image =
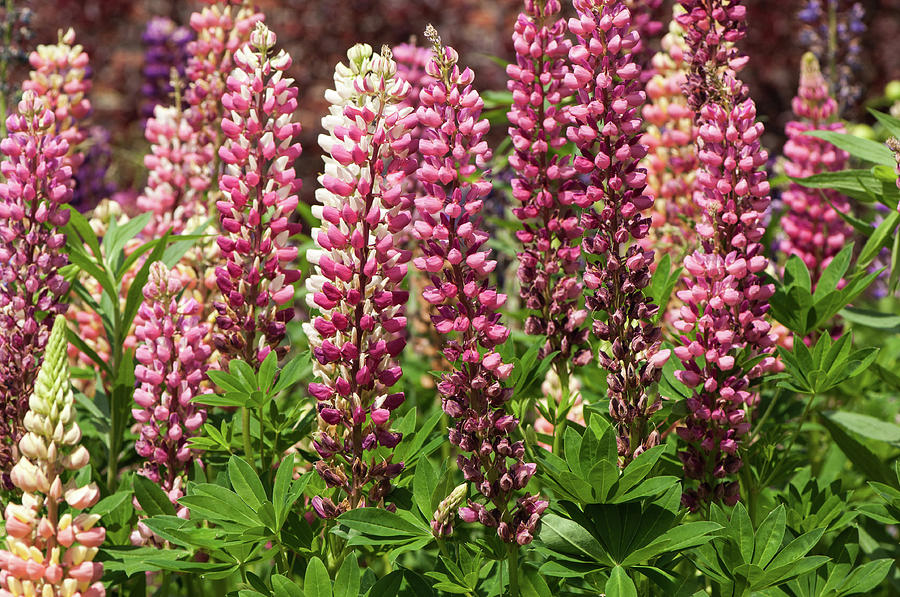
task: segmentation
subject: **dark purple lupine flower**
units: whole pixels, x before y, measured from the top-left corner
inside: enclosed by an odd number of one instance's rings
[[[153,115],[154,107],[159,104],[170,105],[170,95],[173,91],[172,76],[182,79],[185,75],[188,57],[187,44],[194,39],[194,33],[189,27],[179,26],[169,18],[157,16],[150,19],[142,36],[142,40],[145,47],[143,73],[143,83],[141,89],[144,101],[141,107],[142,117],[147,118]]]
[[[100,201],[111,198],[118,190],[116,184],[107,178],[108,169],[112,163],[112,157],[109,131],[101,126],[92,126],[89,130],[82,154],[85,159],[75,172],[75,186],[70,204],[81,212],[87,211],[94,208]]]
[[[575,171],[588,177],[587,184],[573,193],[574,203],[583,208],[581,226],[586,232],[581,251],[598,258],[590,260],[583,277],[585,286],[592,291],[586,298],[587,308],[607,315],[594,321],[593,334],[610,344],[608,349],[599,353],[600,365],[607,370],[611,418],[616,424],[619,455],[624,463],[659,442],[659,435],[650,424],[650,418],[662,405],[651,387],[658,381],[670,351],[660,351],[661,329],[651,321],[660,308],[642,292],[649,285],[654,254],[637,243],[648,235],[653,198],[646,194],[647,172],[639,163],[649,149],[640,142],[642,131],[639,109],[646,99],[631,49],[640,45],[639,35],[632,25],[630,12],[623,1],[575,0],[577,16],[569,20],[569,28],[578,38],[569,53],[573,71],[565,79],[577,98],[570,110],[573,121],[566,134],[579,150],[574,162]]]
[[[426,193],[415,201],[422,218],[415,223],[415,233],[424,256],[413,259],[417,268],[428,273],[432,284],[423,290],[423,298],[437,310],[432,320],[438,333],[448,335],[443,352],[452,369],[443,375],[438,385],[444,412],[455,420],[448,439],[461,450],[456,462],[467,480],[483,499],[471,499],[458,513],[465,522],[477,521],[495,530],[503,542],[525,545],[533,539],[539,518],[548,504],[538,496],[526,494],[516,499],[534,474],[536,465],[525,462],[524,443],[509,438],[519,421],[505,409],[513,390],[504,384],[512,370],[495,349],[509,337],[509,330],[501,323],[499,310],[507,298],[490,285],[489,275],[497,265],[486,245],[488,235],[481,226],[481,212],[492,185],[483,174],[491,154],[485,138],[490,123],[481,116],[484,104],[473,84],[474,75],[470,68],[459,69],[456,51],[443,46],[434,28],[429,26],[425,34],[434,47],[434,56],[427,68],[436,81],[422,91],[417,115],[423,130],[419,148],[422,159],[417,175]]]
[[[32,91],[26,91],[18,105],[18,112],[7,119],[8,136],[0,142],[0,150],[5,157],[0,166],[4,182],[0,183],[0,463],[1,487],[11,489],[8,475],[13,449],[21,434],[21,424],[39,367],[41,354],[47,343],[55,315],[65,313],[67,306],[59,301],[68,289],[68,284],[58,270],[69,262],[64,252],[65,236],[60,230],[68,221],[69,213],[64,207],[72,195],[72,171],[65,159],[69,146],[67,141],[55,134],[55,117],[45,101]]]

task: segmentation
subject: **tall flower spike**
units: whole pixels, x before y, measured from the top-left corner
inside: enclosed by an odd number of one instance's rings
[[[62,251],[66,237],[61,231],[68,221],[69,213],[64,207],[72,193],[72,168],[64,162],[70,145],[64,139],[53,133],[55,120],[53,113],[33,91],[25,91],[17,112],[7,119],[8,137],[0,141],[0,149],[6,158],[0,164],[0,172],[5,180],[0,185],[0,297],[0,488],[11,488],[8,472],[14,457],[14,446],[21,434],[21,423],[38,369],[39,358],[47,343],[53,316],[65,312],[67,306],[59,301],[68,291],[68,284],[58,270],[69,262]]]
[[[178,298],[184,288],[183,282],[160,261],[150,265],[149,279],[143,289],[144,300],[137,314],[135,334],[139,342],[135,355],[137,362],[135,377],[140,384],[133,393],[136,406],[132,412],[136,421],[142,424],[139,440],[135,444],[136,451],[146,461],[139,473],[161,486],[175,505],[183,493],[184,472],[197,455],[188,444],[189,438],[196,435],[206,418],[205,408],[191,402],[195,398],[210,391],[204,383],[212,349],[205,340],[210,327],[201,320],[201,305],[192,297]],[[187,517],[187,510],[179,506],[179,515]],[[133,534],[133,540],[144,530],[140,529]]]
[[[787,141],[784,147],[785,173],[792,178],[803,178],[817,174],[842,170],[846,167],[849,155],[826,141],[803,133],[818,130],[846,132],[842,122],[834,121],[837,111],[837,102],[829,95],[827,83],[821,73],[818,61],[811,52],[803,56],[798,95],[793,100],[794,115],[799,119],[786,124]],[[838,252],[850,241],[853,231],[832,206],[843,212],[850,210],[847,198],[832,190],[822,192],[791,183],[790,188],[783,193],[783,200],[789,209],[780,222],[784,235],[780,248],[786,255],[798,255],[810,270],[813,285],[817,283],[822,272]]]
[[[87,97],[91,87],[88,64],[89,58],[81,45],[75,45],[75,37],[74,30],[70,28],[65,32],[60,31],[58,43],[51,45],[39,45],[29,58],[32,69],[29,80],[23,81],[23,89],[32,91],[47,102],[55,117],[54,132],[68,142],[69,148],[68,162],[74,170],[81,164],[84,158],[77,150],[87,137],[88,130],[82,122],[91,112],[91,104]]]
[[[101,516],[84,512],[96,503],[101,493],[94,483],[77,486],[74,473],[88,465],[91,456],[81,442],[81,431],[76,421],[75,403],[70,384],[67,358],[66,317],[56,315],[45,354],[24,421],[27,432],[18,444],[22,455],[11,473],[13,482],[23,492],[21,503],[11,502],[5,508],[5,549],[0,549],[0,596],[79,597],[102,597],[106,594],[101,578],[104,565],[93,560],[105,538],[105,529],[98,525]]]
[[[698,215],[693,196],[696,185],[697,160],[695,141],[697,131],[694,125],[694,113],[689,109],[681,88],[685,81],[689,65],[686,59],[686,44],[683,31],[673,16],[668,33],[662,38],[662,49],[652,58],[653,76],[646,85],[648,101],[643,107],[642,114],[647,124],[646,132],[640,140],[650,149],[643,162],[648,172],[647,193],[655,198],[652,219],[652,228],[646,244],[657,251],[671,254],[675,262],[680,262],[685,253],[693,250],[696,239],[694,228]],[[674,15],[679,14],[680,7],[676,5]]]
[[[642,124],[638,112],[645,98],[640,81],[640,68],[633,60],[632,50],[640,44],[638,32],[632,28],[630,11],[621,0],[574,0],[578,16],[569,20],[569,28],[578,38],[570,51],[572,70],[565,80],[577,97],[571,111],[574,121],[567,134],[579,151],[573,163],[578,173],[587,178],[586,186],[574,193],[574,203],[583,208],[581,225],[585,232],[582,251],[591,256],[583,278],[585,286],[594,292],[585,297],[587,307],[606,316],[593,320],[593,333],[609,345],[599,353],[600,364],[608,373],[609,411],[617,429],[618,450],[623,463],[660,442],[658,432],[651,428],[650,418],[662,405],[652,389],[670,353],[660,350],[661,330],[653,321],[659,307],[642,292],[649,284],[653,252],[644,249],[640,242],[647,236],[651,223],[647,213],[654,201],[645,193],[647,176],[639,161],[647,154],[647,147],[640,142]]]
[[[313,372],[318,380],[308,387],[318,402],[319,428],[313,444],[322,458],[315,466],[328,487],[340,490],[338,504],[328,496],[314,498],[313,505],[320,517],[331,518],[348,509],[367,506],[382,507],[393,480],[402,470],[404,464],[373,454],[379,446],[392,450],[402,437],[390,429],[391,412],[404,402],[404,393],[391,391],[403,373],[396,359],[405,346],[407,291],[402,288],[411,254],[399,246],[399,236],[410,223],[410,198],[402,193],[402,181],[414,168],[415,162],[409,158],[411,131],[416,122],[412,107],[404,105],[411,85],[397,76],[397,67],[387,46],[377,55],[370,46],[360,43],[348,50],[348,65],[338,64],[334,76],[335,88],[325,93],[331,105],[321,124],[328,134],[319,137],[325,163],[313,212],[322,225],[311,233],[319,248],[308,251],[308,260],[315,265],[315,274],[307,279],[307,303],[320,314],[304,327],[315,357]]]
[[[292,165],[301,153],[301,145],[293,139],[300,133],[300,124],[291,121],[297,106],[298,90],[284,74],[292,60],[283,50],[270,56],[276,35],[260,22],[251,36],[251,45],[240,48],[233,57],[237,66],[227,79],[228,91],[221,100],[227,113],[220,126],[227,139],[218,152],[226,167],[218,182],[224,198],[217,202],[222,232],[217,241],[226,263],[216,269],[216,282],[225,300],[213,303],[218,314],[212,342],[226,360],[238,355],[253,366],[260,364],[272,349],[282,357],[288,348],[280,345],[285,335],[285,325],[295,312],[290,308],[299,271],[289,267],[297,256],[297,248],[288,244],[288,239],[299,231],[299,225],[288,221],[297,206],[300,183]]]
[[[425,34],[434,47],[434,56],[427,68],[436,81],[422,91],[417,116],[424,129],[419,148],[422,160],[417,176],[426,193],[415,201],[421,216],[414,228],[424,256],[414,259],[415,267],[430,274],[432,285],[423,290],[423,298],[437,309],[432,321],[440,334],[452,334],[444,343],[444,357],[453,365],[450,372],[443,374],[438,385],[444,412],[455,420],[448,439],[462,451],[456,460],[466,479],[484,500],[471,499],[458,513],[465,522],[479,521],[508,543],[527,544],[532,540],[539,517],[549,503],[527,493],[514,502],[518,492],[526,487],[537,466],[524,462],[524,443],[510,440],[510,435],[519,422],[505,410],[513,389],[504,385],[514,366],[504,363],[496,348],[507,340],[510,331],[500,322],[499,310],[507,298],[490,285],[489,276],[497,265],[485,245],[489,237],[481,227],[483,199],[492,189],[484,174],[491,153],[484,138],[489,129],[488,120],[481,118],[484,102],[472,84],[474,75],[470,68],[460,69],[456,50],[443,46],[433,27],[429,26]]]
[[[513,196],[522,204],[513,211],[524,227],[515,234],[524,247],[518,254],[520,293],[524,305],[533,311],[525,323],[525,332],[546,338],[540,357],[559,351],[558,365],[567,368],[586,364],[593,357],[587,343],[588,331],[584,325],[588,313],[580,304],[583,289],[580,278],[580,246],[582,233],[572,191],[577,184],[570,159],[557,153],[566,143],[564,128],[570,120],[564,102],[571,92],[562,82],[568,71],[566,60],[571,43],[566,37],[566,21],[557,18],[561,7],[559,0],[527,0],[515,26],[513,40],[516,51],[516,62],[507,66],[508,86],[514,97],[508,116],[511,124],[509,132],[514,150],[508,161],[516,173],[512,183]]]
[[[696,226],[701,246],[684,260],[686,289],[676,293],[683,304],[674,326],[682,335],[675,353],[685,367],[675,376],[694,391],[687,403],[690,413],[677,432],[687,445],[680,455],[687,478],[699,481],[698,487],[686,490],[682,500],[693,510],[713,500],[733,505],[739,498],[739,483],[728,478],[741,468],[740,441],[750,428],[750,411],[759,399],[750,384],[775,364],[770,354],[775,340],[765,316],[774,288],[759,275],[769,265],[761,240],[764,232],[763,215],[770,203],[769,186],[763,166],[768,158],[760,143],[764,125],[756,122],[756,107],[736,73],[747,61],[735,45],[744,36],[746,8],[737,0],[680,0],[686,12],[677,18],[687,35],[691,68],[684,90],[697,113],[699,168],[697,202],[703,216]],[[749,371],[740,363],[758,356],[763,360]]]

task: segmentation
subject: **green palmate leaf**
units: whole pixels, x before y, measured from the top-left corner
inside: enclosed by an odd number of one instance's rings
[[[883,144],[853,135],[828,131],[809,131],[804,134],[825,140],[855,157],[868,162],[889,166],[896,166],[896,161],[893,152]]]
[[[825,414],[830,420],[839,424],[848,430],[870,439],[890,443],[900,444],[900,425],[864,414],[858,413],[838,411]]]
[[[589,562],[596,561],[612,566],[614,563],[595,537],[586,529],[574,521],[551,513],[544,516],[539,535],[542,543],[550,549],[564,555],[574,557],[580,560]]]
[[[822,419],[822,424],[829,432],[832,438],[847,458],[870,480],[892,485],[897,483],[889,468],[870,450],[843,430],[843,427],[832,421],[829,417],[825,415]]]
[[[244,460],[236,456],[232,456],[228,462],[228,471],[229,479],[236,493],[243,501],[248,506],[253,510],[257,510],[267,498],[265,490],[261,482],[253,468]]]
[[[636,586],[633,581],[621,566],[613,567],[605,587],[607,597],[638,597]]]
[[[103,239],[102,246],[106,251],[108,257],[113,258],[119,254],[125,247],[127,243],[143,230],[152,218],[152,214],[147,212],[132,219],[121,225],[114,221],[112,223]]]
[[[525,566],[522,570],[520,591],[521,597],[552,597],[552,593],[546,581],[540,573],[534,568],[530,566]]]
[[[434,489],[438,482],[438,475],[430,461],[426,459],[420,459],[416,465],[413,481],[413,495],[415,502],[423,516],[428,520],[432,515],[434,511],[431,500]]]
[[[843,318],[854,324],[893,333],[900,330],[900,315],[891,314],[857,307],[846,307],[839,313]]]
[[[790,178],[793,182],[804,187],[825,190],[833,190],[864,203],[871,203],[876,201],[878,197],[887,190],[883,182],[876,178],[871,169],[853,169],[834,172],[826,172],[803,178]]]
[[[894,563],[893,559],[885,558],[866,563],[853,570],[845,579],[840,588],[840,595],[845,595],[858,594],[874,590],[879,585],[884,581],[891,569]]]
[[[143,511],[150,516],[163,515],[176,515],[175,509],[168,497],[159,485],[140,475],[134,475],[134,490],[135,496]]]
[[[64,229],[66,232],[68,242],[69,239],[74,240],[79,237],[91,250],[96,260],[102,259],[102,254],[98,237],[94,233],[88,219],[74,208],[70,206],[65,206],[69,213],[69,219]]]
[[[357,558],[354,554],[350,554],[344,561],[336,576],[334,587],[334,597],[356,597],[360,594],[361,574]]]
[[[303,591],[306,597],[332,597],[332,583],[326,568],[322,561],[317,557],[313,557],[308,563],[304,580]]]
[[[900,219],[900,212],[893,211],[884,219],[870,236],[860,253],[858,260],[858,266],[860,270],[867,268],[882,249],[885,247],[890,236],[894,234]]]
[[[786,528],[786,511],[782,504],[771,512],[761,524],[756,533],[752,563],[764,568],[770,563],[781,547]]]
[[[824,298],[827,293],[838,289],[838,285],[844,277],[848,270],[852,259],[854,245],[851,243],[846,246],[833,258],[829,264],[821,274],[817,283],[813,298],[817,302]]]
[[[81,245],[75,240],[71,239],[67,241],[66,250],[68,254],[69,260],[85,273],[89,275],[100,284],[102,288],[110,297],[118,297],[117,288],[113,280],[107,271],[103,268],[86,253]]]
[[[883,113],[870,108],[868,110],[870,114],[876,118],[881,125],[885,127],[889,134],[894,137],[900,138],[900,120],[888,114]]]
[[[344,525],[365,535],[380,538],[412,538],[431,535],[430,530],[413,524],[395,513],[376,508],[358,508],[344,513],[337,519]]]
[[[299,381],[303,375],[304,369],[310,365],[310,358],[312,353],[308,350],[297,355],[285,365],[279,373],[277,381],[272,389],[272,393],[276,394],[281,391],[285,390]]]
[[[158,244],[149,255],[140,270],[138,271],[133,280],[127,294],[122,323],[124,331],[130,329],[131,325],[143,299],[143,288],[147,281],[151,264],[159,260],[168,241],[168,234],[165,234]],[[116,293],[111,296],[118,296]]]

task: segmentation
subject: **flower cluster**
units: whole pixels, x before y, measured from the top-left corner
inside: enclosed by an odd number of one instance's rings
[[[652,385],[659,380],[669,352],[661,349],[661,329],[653,322],[659,308],[643,292],[650,282],[653,252],[642,248],[640,241],[648,235],[653,198],[645,193],[647,173],[640,165],[648,150],[641,142],[641,121],[638,111],[646,98],[640,82],[640,68],[633,60],[631,50],[640,44],[639,34],[632,26],[630,11],[622,1],[576,0],[577,16],[569,20],[569,28],[578,38],[569,53],[573,71],[565,77],[567,85],[575,92],[576,102],[570,109],[573,122],[566,134],[579,150],[573,164],[577,172],[587,178],[587,183],[573,193],[575,204],[583,208],[581,226],[585,230],[582,251],[590,257],[583,278],[585,286],[593,292],[586,296],[586,307],[606,315],[606,320],[595,318],[592,332],[609,345],[599,353],[600,365],[608,371],[609,412],[617,427],[618,452],[624,463],[659,442],[659,433],[651,429],[650,418],[662,405],[652,392]]]
[[[338,488],[343,497],[337,504],[330,498],[318,496],[312,501],[316,512],[325,519],[350,509],[365,506],[384,506],[384,499],[391,489],[391,481],[403,470],[403,463],[368,455],[381,446],[392,450],[402,437],[390,428],[391,412],[404,402],[404,393],[390,391],[403,374],[395,359],[405,347],[407,291],[402,288],[411,254],[399,246],[399,235],[410,223],[411,199],[403,193],[403,182],[416,163],[410,158],[411,130],[416,123],[412,107],[404,105],[411,85],[397,75],[397,67],[387,46],[377,55],[369,45],[359,44],[348,50],[348,65],[338,64],[334,77],[335,88],[325,93],[331,107],[321,123],[328,134],[320,137],[325,163],[313,210],[322,225],[312,231],[318,247],[307,254],[316,271],[307,281],[308,305],[320,314],[304,327],[315,357],[314,373],[318,381],[308,386],[316,400],[320,426],[313,443],[322,459],[315,466],[329,488]]]
[[[244,5],[231,5],[231,0],[221,0],[204,7],[190,16],[190,25],[195,33],[195,39],[187,44],[188,57],[186,75],[189,83],[185,92],[185,99],[190,107],[189,111],[191,124],[199,136],[198,141],[200,147],[214,146],[218,133],[218,124],[222,117],[221,101],[226,91],[226,76],[234,69],[236,52],[247,44],[251,32],[257,23],[263,21],[263,15]],[[213,150],[209,152],[211,159],[215,154]]]
[[[60,31],[58,43],[53,45],[39,45],[29,58],[32,69],[29,80],[23,82],[22,89],[32,91],[47,102],[55,117],[55,127],[54,132],[68,142],[70,155],[66,158],[75,171],[84,160],[83,154],[77,152],[78,147],[87,137],[88,131],[81,122],[90,114],[91,105],[87,95],[91,88],[88,63],[89,58],[81,45],[75,45],[75,37],[74,30],[70,28],[64,33]]]
[[[107,175],[112,162],[111,135],[105,127],[95,125],[88,129],[87,137],[83,145],[83,161],[74,172],[75,184],[70,204],[83,213],[96,207],[101,201],[113,197],[117,190],[117,185],[108,179]]]
[[[64,162],[69,149],[67,141],[54,133],[55,115],[33,91],[26,91],[18,106],[18,112],[7,119],[8,137],[0,141],[0,149],[5,157],[0,166],[4,182],[0,183],[0,295],[0,474],[0,487],[10,488],[10,480],[6,474],[11,466],[12,450],[20,435],[20,426],[37,372],[40,356],[47,342],[53,315],[65,312],[67,306],[60,302],[69,286],[58,270],[69,262],[64,252],[65,236],[60,229],[68,223],[69,212],[64,208],[72,193],[72,169]]]
[[[72,473],[88,465],[90,458],[88,451],[81,443],[81,431],[76,421],[75,403],[68,375],[66,325],[64,316],[56,316],[45,354],[24,421],[27,432],[18,444],[22,455],[10,474],[15,485],[23,492],[21,503],[11,502],[5,508],[5,549],[0,549],[0,596],[76,597],[102,597],[106,594],[101,579],[104,565],[93,561],[106,535],[105,529],[98,525],[101,516],[84,512],[98,501],[100,493],[95,483],[78,486]]]
[[[141,424],[140,438],[135,444],[136,452],[147,461],[139,472],[161,486],[174,504],[182,496],[183,474],[196,455],[188,443],[189,438],[196,434],[206,419],[205,409],[191,401],[208,391],[204,383],[212,350],[205,340],[210,327],[201,321],[201,305],[192,297],[177,298],[183,289],[183,282],[161,262],[154,262],[150,267],[149,279],[143,289],[144,300],[136,317],[136,336],[139,342],[135,355],[136,360],[135,377],[139,384],[134,393],[136,407],[132,411],[135,420]],[[182,508],[178,513],[186,517],[186,509]]]
[[[829,65],[827,75],[830,95],[837,98],[839,105],[839,113],[844,114],[854,108],[862,96],[863,89],[858,80],[858,76],[863,69],[862,56],[863,47],[862,42],[866,29],[864,3],[848,0],[807,0],[797,16],[803,24],[800,34],[800,42],[811,51],[821,63]]]
[[[663,0],[625,0],[625,4],[632,16],[632,26],[637,32],[640,39],[640,44],[632,50],[634,60],[641,68],[641,81],[645,83],[653,76],[654,72],[651,68],[651,61],[654,54],[651,42],[655,40],[664,30],[663,22],[659,20],[659,12],[663,4]]]
[[[516,173],[512,183],[512,194],[522,205],[513,210],[524,226],[515,234],[524,247],[518,254],[520,293],[524,306],[533,311],[525,323],[525,332],[547,339],[540,353],[541,359],[556,351],[562,367],[579,366],[591,361],[592,355],[586,344],[588,331],[584,325],[588,313],[579,305],[583,291],[579,270],[581,230],[572,190],[577,184],[571,160],[557,153],[566,143],[564,129],[570,120],[563,102],[572,92],[562,83],[568,71],[567,58],[571,43],[566,37],[566,21],[557,18],[561,7],[558,0],[528,0],[516,23],[513,38],[517,61],[507,67],[513,102],[508,115],[511,125],[509,132],[514,150],[508,161]]]
[[[794,113],[799,120],[790,122],[786,126],[787,141],[784,147],[786,175],[796,178],[803,178],[824,172],[844,170],[849,158],[848,154],[826,141],[803,134],[809,131],[820,130],[845,132],[843,123],[833,121],[837,112],[837,102],[829,96],[827,83],[821,73],[818,62],[813,54],[807,53],[803,59],[798,95],[793,100]],[[850,240],[853,230],[840,216],[834,207],[844,212],[850,210],[847,198],[832,190],[821,192],[791,182],[790,188],[783,193],[783,199],[788,209],[781,221],[784,236],[780,249],[788,255],[799,255],[810,271],[814,285],[832,259]]]
[[[435,56],[426,68],[436,81],[422,91],[417,116],[424,129],[419,148],[422,159],[417,175],[426,193],[415,201],[422,218],[415,223],[415,233],[424,255],[413,260],[417,268],[429,273],[432,284],[423,291],[423,298],[437,309],[432,321],[440,334],[455,334],[444,342],[444,357],[452,364],[451,371],[443,375],[438,385],[444,412],[456,421],[448,437],[461,452],[456,461],[466,480],[484,497],[486,504],[471,499],[458,513],[465,522],[477,521],[496,530],[502,541],[523,545],[531,542],[542,511],[549,505],[537,496],[526,494],[511,504],[517,492],[527,486],[537,467],[524,461],[524,443],[509,438],[519,421],[504,408],[513,390],[504,385],[512,370],[512,364],[504,363],[496,348],[507,340],[510,331],[500,322],[499,310],[507,298],[491,287],[488,277],[497,265],[485,245],[488,236],[480,226],[484,198],[492,189],[482,173],[491,154],[485,138],[490,126],[481,116],[484,102],[472,84],[474,75],[470,68],[459,69],[457,52],[442,45],[435,29],[429,26],[425,36],[433,43]]]
[[[142,40],[145,48],[144,57],[142,93],[144,100],[141,110],[145,118],[152,116],[157,105],[169,105],[171,94],[174,90],[172,83],[173,74],[179,80],[185,76],[188,58],[187,45],[195,36],[189,27],[179,26],[169,18],[157,16],[149,20],[142,35]]]
[[[712,500],[733,504],[739,499],[739,483],[727,479],[743,465],[738,452],[741,438],[749,429],[750,411],[759,398],[751,389],[751,382],[772,367],[774,338],[765,315],[774,288],[759,275],[769,265],[761,241],[764,232],[763,215],[770,202],[769,185],[762,167],[768,156],[759,143],[764,126],[756,121],[756,107],[735,72],[747,61],[734,45],[744,36],[746,8],[738,1],[708,3],[702,0],[681,0],[686,12],[677,18],[687,33],[692,70],[685,85],[692,105],[697,111],[699,168],[696,198],[703,215],[696,227],[701,246],[684,260],[685,288],[676,294],[683,303],[675,327],[681,334],[675,353],[684,366],[675,376],[694,392],[687,402],[690,413],[677,432],[687,445],[679,454],[687,477],[699,481],[699,487],[685,491],[683,502],[693,510]],[[762,361],[748,371],[741,363],[760,355]]]
[[[692,249],[695,241],[694,226],[699,214],[693,197],[698,163],[695,146],[696,131],[693,112],[688,108],[686,99],[680,90],[687,76],[686,47],[683,31],[674,18],[662,40],[662,49],[652,58],[653,77],[645,84],[648,101],[641,110],[647,125],[646,132],[640,141],[648,146],[649,152],[643,163],[648,172],[647,193],[655,198],[651,232],[647,244],[658,251],[671,252],[676,261],[680,261],[683,253]]]
[[[222,233],[217,242],[226,263],[216,268],[216,283],[225,300],[213,303],[217,313],[213,345],[226,359],[239,355],[247,362],[258,367],[272,349],[281,357],[288,349],[280,344],[285,335],[285,325],[295,312],[288,307],[293,299],[294,285],[301,275],[289,266],[297,257],[297,249],[288,244],[288,239],[299,231],[299,225],[288,220],[297,207],[300,182],[292,166],[302,150],[295,138],[300,132],[300,124],[291,121],[297,106],[298,90],[284,73],[291,65],[291,58],[283,51],[270,55],[276,36],[260,21],[251,35],[251,44],[239,48],[234,56],[236,67],[227,78],[227,92],[221,101],[228,114],[220,123],[226,139],[218,154],[226,166],[218,181],[223,198],[217,202]]]

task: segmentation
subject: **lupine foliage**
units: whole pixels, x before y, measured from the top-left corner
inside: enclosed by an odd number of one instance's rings
[[[77,45],[73,28],[33,48],[28,76],[7,82],[30,41],[10,24],[30,13],[8,1],[0,33],[3,97],[22,98],[4,115],[0,153],[0,597],[198,596],[241,597],[692,595],[795,597],[889,596],[900,592],[896,527],[900,524],[897,288],[900,282],[900,119],[873,109],[879,142],[843,120],[858,93],[860,10],[844,2],[808,2],[794,18],[811,50],[794,68],[796,95],[783,149],[770,144],[771,125],[742,77],[767,66],[745,50],[747,32],[766,25],[744,0],[521,0],[510,34],[505,89],[494,89],[458,30],[421,24],[421,38],[391,47],[353,38],[328,90],[306,84],[322,55],[293,60],[266,2],[206,0],[184,19],[153,16],[144,29],[143,102],[133,112],[146,144],[111,148],[109,131],[91,111],[109,98],[93,89],[92,71],[109,57]],[[300,148],[304,124],[318,111],[320,159]],[[121,172],[125,160],[146,168],[137,185]]]

